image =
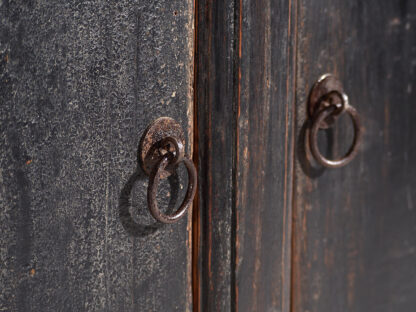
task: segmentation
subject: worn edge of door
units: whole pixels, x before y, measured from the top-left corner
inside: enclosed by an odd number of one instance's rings
[[[215,2],[200,0],[196,3],[197,25],[196,29],[197,43],[195,60],[196,66],[196,80],[195,97],[197,121],[196,132],[198,151],[194,152],[198,155],[198,167],[200,186],[198,193],[198,214],[194,216],[194,311],[230,311],[233,275],[231,254],[233,249],[231,244],[232,234],[232,219],[233,207],[232,198],[234,139],[234,83],[235,77],[233,68],[235,60],[234,49],[234,31],[233,22],[235,17],[233,3]],[[222,71],[217,69],[223,69],[225,78],[223,83],[230,87],[224,91],[216,78],[222,76]],[[224,45],[218,44],[222,42],[219,33],[224,35]],[[214,49],[221,57],[215,59]],[[228,145],[221,141],[221,137],[227,140]],[[224,200],[220,200],[221,196],[225,192]],[[218,70],[218,77],[214,74]],[[213,207],[217,208],[213,214]],[[223,245],[227,246],[221,249]]]
[[[282,311],[289,311],[291,299],[291,279],[293,168],[295,137],[294,132],[296,61],[297,1],[286,1],[270,8],[271,2],[265,1],[235,0],[228,4],[199,0],[195,6],[197,13],[195,67],[195,112],[197,117],[195,132],[198,160],[200,186],[198,194],[198,217],[194,210],[193,274],[194,280],[194,311],[208,311],[215,310],[236,311],[245,307],[262,308],[266,305],[280,306]],[[257,274],[263,259],[270,259],[268,268],[273,267],[273,256],[268,253],[267,246],[259,250],[265,252],[265,256],[246,266],[243,250],[250,237],[245,239],[246,227],[244,223],[250,219],[243,214],[249,212],[253,202],[246,184],[252,178],[249,140],[250,133],[259,140],[259,133],[251,132],[249,125],[258,107],[249,113],[253,103],[269,109],[278,104],[284,112],[277,115],[278,120],[284,116],[281,131],[270,137],[268,143],[273,145],[277,139],[284,144],[283,161],[271,159],[285,164],[283,180],[281,200],[283,204],[281,247],[280,256],[281,264],[275,273],[276,279],[262,291]],[[250,88],[246,73],[263,71],[261,67],[251,63],[250,51],[258,59],[256,41],[260,36],[264,41],[262,47],[270,55],[263,60],[270,72],[259,81],[266,86],[259,95],[269,92],[264,102],[250,102],[246,95],[257,87],[255,81]],[[231,172],[231,181],[221,176],[212,176],[215,165],[220,166],[223,161],[227,161],[227,167]],[[282,62],[285,69],[282,79],[270,79],[282,67],[272,68],[271,50],[277,54],[277,63]],[[279,28],[268,26],[265,32],[261,25],[264,20],[262,16],[271,21],[278,23]],[[227,150],[223,141],[216,141],[215,134],[223,134],[223,140],[230,140],[233,147]],[[211,190],[225,181],[230,183],[224,192],[220,186],[218,193]],[[231,87],[224,91],[220,85],[215,85],[217,77],[225,84],[231,83]],[[272,299],[277,279],[281,297]],[[211,155],[213,147],[217,153],[220,146],[225,153],[216,158]],[[220,204],[223,197],[228,200],[228,206],[218,209],[216,204]],[[259,228],[262,220],[260,216],[256,224],[247,224],[250,229]],[[231,117],[231,121],[211,108],[215,105],[216,109]],[[223,64],[217,64],[219,57],[226,62],[223,71],[219,70]],[[254,48],[250,50],[250,41],[245,41],[246,34],[250,35]],[[250,13],[257,17],[258,24],[251,23]],[[281,96],[277,95],[277,104],[271,101],[282,89],[285,93]],[[259,166],[264,159],[258,157],[253,164]],[[247,287],[255,291],[246,295],[240,294],[247,291]],[[261,241],[262,232],[257,232],[257,242]],[[274,88],[274,94],[267,91],[271,84]],[[266,181],[264,174],[259,177],[261,183]],[[228,251],[229,255],[220,254],[223,250]],[[273,35],[279,41],[270,41]],[[264,278],[269,274],[266,269]],[[282,132],[285,137],[278,137]],[[285,49],[279,49],[282,44]],[[213,61],[214,67],[209,67]]]
[[[195,83],[196,79],[195,72],[195,64],[196,42],[195,32],[196,24],[196,11],[195,0],[188,0],[189,7],[188,18],[188,23],[187,27],[188,31],[188,64],[190,64],[188,71],[188,90],[187,106],[188,126],[189,150],[189,154],[197,169],[197,160],[194,156],[194,153],[197,148],[197,143],[195,135],[196,106],[195,99]],[[195,199],[192,204],[188,209],[187,231],[188,233],[187,248],[188,252],[187,265],[187,283],[188,287],[187,292],[187,304],[186,311],[189,312],[193,310],[193,263],[194,259],[193,252],[193,226],[194,212],[198,209]],[[197,192],[195,196],[197,199]]]

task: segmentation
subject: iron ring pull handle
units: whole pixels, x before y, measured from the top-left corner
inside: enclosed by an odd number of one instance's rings
[[[333,90],[328,91],[329,86],[340,85],[340,82],[331,75],[326,74],[315,85],[312,91],[318,93],[327,90],[315,103],[315,108],[319,108],[312,118],[312,124],[309,136],[310,150],[317,162],[323,166],[330,168],[337,168],[345,166],[354,159],[358,152],[361,143],[363,131],[359,116],[355,108],[349,104],[348,96],[341,90],[331,89]],[[354,129],[354,138],[351,146],[346,155],[339,159],[333,160],[328,159],[322,155],[319,149],[317,139],[319,129],[328,127],[331,123],[335,121],[337,117],[344,113],[348,113],[353,123]],[[333,98],[340,99],[340,103],[333,103]],[[332,120],[328,120],[328,118],[332,118]]]
[[[195,195],[197,178],[196,169],[192,161],[186,155],[178,157],[179,151],[177,148],[176,155],[167,154],[163,156],[154,168],[150,176],[147,193],[147,198],[148,206],[153,217],[163,223],[174,223],[180,219],[185,213],[191,204]],[[159,210],[156,198],[158,186],[160,181],[163,170],[169,165],[177,165],[181,162],[183,162],[187,170],[189,178],[188,187],[185,197],[181,205],[173,215],[166,215]],[[165,140],[170,140],[173,138],[168,138]]]
[[[149,177],[149,182],[147,192],[147,199],[148,207],[152,216],[160,222],[169,224],[176,222],[184,216],[187,210],[192,203],[196,192],[197,182],[197,172],[195,167],[189,156],[185,155],[185,143],[183,129],[176,121],[168,117],[162,117],[157,119],[147,127],[142,137],[139,145],[138,156],[139,163],[144,171]],[[184,199],[179,208],[172,215],[168,215],[160,211],[156,199],[158,187],[161,180],[174,173],[181,162],[183,162],[187,170],[188,176],[188,188]]]

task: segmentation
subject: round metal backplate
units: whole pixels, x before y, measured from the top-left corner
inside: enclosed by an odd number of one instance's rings
[[[327,105],[329,102],[336,103],[341,103],[342,99],[338,95],[330,92],[336,91],[340,93],[344,92],[342,84],[337,78],[330,74],[325,74],[319,78],[312,88],[309,98],[308,110],[310,118],[312,118],[319,111],[324,108],[326,103]],[[321,122],[320,128],[325,129],[329,128],[335,120],[336,115],[333,115]],[[321,101],[329,94],[331,94],[330,98],[327,99],[327,101]]]
[[[162,148],[161,144],[162,140],[168,137],[174,138],[177,142],[182,144],[183,148],[185,145],[185,136],[181,125],[171,118],[167,117],[160,117],[150,124],[144,132],[140,141],[138,153],[138,160],[141,167],[146,174],[150,175],[153,169],[163,156]],[[167,167],[160,176],[163,179],[171,175],[175,169],[175,167]]]

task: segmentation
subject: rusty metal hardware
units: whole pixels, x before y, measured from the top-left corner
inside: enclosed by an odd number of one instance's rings
[[[309,134],[309,140],[311,152],[317,162],[326,167],[333,168],[337,168],[347,165],[357,155],[359,146],[360,146],[362,137],[362,128],[359,116],[355,108],[350,105],[347,95],[344,92],[341,82],[336,78],[329,74],[325,74],[316,82],[312,89],[309,99],[309,113],[312,120],[312,125]],[[326,129],[330,127],[342,113],[348,113],[352,120],[354,127],[354,138],[353,143],[346,155],[340,159],[334,160],[330,160],[324,157],[319,150],[317,140],[318,131],[321,129]]]
[[[149,181],[147,193],[147,200],[149,209],[153,217],[157,220],[163,223],[173,223],[179,220],[185,213],[191,204],[195,195],[197,183],[197,176],[196,169],[193,163],[185,153],[185,146],[183,129],[176,121],[168,117],[161,117],[148,126],[143,135],[140,141],[138,155],[139,163],[144,172],[149,176]],[[156,198],[159,182],[173,174],[181,162],[183,162],[187,170],[189,178],[188,187],[184,200],[176,212],[171,215],[167,215],[161,212],[158,207]]]

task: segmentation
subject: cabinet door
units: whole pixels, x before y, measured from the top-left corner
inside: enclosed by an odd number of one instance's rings
[[[302,1],[298,2],[297,21],[296,133],[297,147],[295,169],[293,279],[293,311],[413,311],[416,304],[416,266],[416,123],[415,89],[416,73],[416,3],[412,1],[326,1]],[[350,164],[338,169],[322,169],[304,157],[303,145],[307,98],[312,85],[319,76],[327,72],[334,73],[342,82],[352,105],[358,110],[364,129],[363,141],[359,154]],[[340,119],[331,129],[323,131],[319,138],[322,149],[328,157],[337,157],[346,152],[352,140],[352,127],[349,117]]]
[[[241,1],[217,1],[199,0],[198,4],[197,39],[197,96],[198,156],[200,180],[198,208],[199,216],[195,215],[195,251],[199,260],[196,264],[195,284],[199,287],[194,297],[196,307],[203,311],[290,311],[290,277],[292,168],[294,148],[293,137],[294,51],[295,7],[292,1],[245,0]]]
[[[199,311],[411,311],[415,305],[416,221],[416,175],[415,100],[416,47],[415,24],[416,5],[411,1],[332,1],[322,0],[271,1],[265,0],[217,1],[199,0],[197,4],[197,129],[200,184],[197,214],[194,219],[195,231],[194,301]],[[336,169],[326,169],[317,165],[305,144],[305,135],[310,126],[307,110],[309,92],[316,80],[324,73],[331,73],[338,77],[362,121],[364,135],[359,154],[347,166]],[[347,151],[352,141],[353,129],[348,116],[342,116],[331,129],[319,131],[319,145],[326,156],[336,158]]]
[[[141,135],[149,123],[161,116],[170,116],[182,125],[186,133],[188,154],[192,148],[193,2],[186,0],[146,1],[0,1],[0,51],[1,55],[0,120],[1,163],[0,176],[1,245],[0,311],[191,311],[191,270],[190,215],[173,225],[158,225],[149,213],[146,202],[147,178],[137,166],[137,149]],[[162,206],[177,204],[186,189],[179,186],[187,182],[181,179],[162,183],[158,197]],[[175,192],[178,200],[168,201]]]

